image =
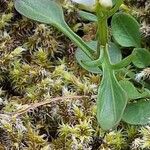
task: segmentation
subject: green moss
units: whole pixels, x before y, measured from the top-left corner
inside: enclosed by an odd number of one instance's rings
[[[19,15],[14,9],[12,0],[0,0],[0,4],[2,1],[2,8],[0,8],[0,93],[0,149],[27,150],[50,150],[48,149],[59,150],[63,149],[66,150],[96,150],[101,149],[105,150],[136,149],[150,149],[150,135],[149,126],[143,127],[127,125],[124,123],[120,123],[118,129],[107,132],[101,130],[97,124],[96,115],[96,99],[98,83],[101,79],[100,75],[90,74],[78,66],[74,58],[74,52],[76,48],[67,38],[58,31],[52,27],[47,25],[37,23]],[[77,31],[82,30],[84,39],[88,41],[95,38],[95,24],[82,21],[77,14],[71,3],[64,1],[64,8],[67,8],[65,14],[67,22]],[[149,14],[149,9],[143,6],[145,15]],[[126,72],[118,75],[120,79],[126,76]],[[144,18],[147,27],[147,18],[139,14],[140,18]],[[48,101],[50,101],[47,105],[40,104]],[[147,36],[149,32],[145,33],[142,27],[143,33]],[[76,96],[80,96],[80,98],[73,98]],[[61,100],[57,98],[62,96]],[[131,69],[126,68],[129,72]],[[52,102],[52,98],[56,98]]]

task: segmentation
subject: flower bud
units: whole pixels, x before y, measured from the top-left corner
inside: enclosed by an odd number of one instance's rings
[[[113,6],[112,0],[99,0],[100,5],[105,8],[112,8]]]

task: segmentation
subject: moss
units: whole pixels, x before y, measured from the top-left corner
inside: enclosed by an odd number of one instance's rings
[[[97,124],[96,115],[96,103],[97,87],[102,78],[98,75],[92,74],[79,67],[74,58],[74,52],[77,48],[68,39],[53,27],[35,22],[23,17],[14,10],[13,1],[11,0],[0,0],[1,7],[0,12],[0,82],[0,149],[27,150],[47,150],[51,149],[58,150],[64,149],[65,150],[104,150],[137,149],[150,149],[149,134],[149,126],[143,127],[127,125],[125,123],[121,123],[117,129],[107,132],[103,131]],[[82,30],[84,40],[88,41],[95,38],[95,33],[96,25],[82,20],[78,15],[72,4],[65,1],[64,6],[66,19],[70,26],[80,35]],[[146,22],[146,33],[143,27],[141,29],[146,39],[149,37],[149,31],[147,30],[149,25],[147,16],[149,12],[149,8],[145,7],[150,4],[147,1],[142,4],[146,6],[142,8],[143,15],[137,15],[144,26]],[[126,76],[126,72],[118,75],[120,79]],[[146,76],[149,80],[148,68],[146,71]],[[145,41],[144,43],[148,47],[149,45]],[[131,68],[127,68],[127,72],[129,72]],[[129,1],[127,3],[133,4],[133,2]]]

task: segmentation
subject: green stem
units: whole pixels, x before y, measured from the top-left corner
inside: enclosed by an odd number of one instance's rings
[[[96,56],[97,60],[99,58],[101,54],[100,49],[100,44],[98,40],[97,45]]]
[[[101,47],[97,48],[97,52],[98,56],[100,54],[99,50],[101,49],[102,51],[102,48],[104,52],[103,57],[104,55],[104,60],[107,61],[107,64],[110,64],[108,49],[108,29],[107,18],[108,20],[107,15],[107,11],[102,11],[101,7],[98,3],[97,5],[96,12],[97,13],[98,23],[98,32],[97,30],[98,38],[98,42],[100,46]]]
[[[104,63],[108,66],[106,67],[111,67],[111,64],[108,50],[108,45],[107,43],[105,47],[103,47],[104,51],[103,58],[104,56],[103,60],[103,64]]]
[[[112,16],[119,8],[121,5],[122,3],[123,5],[123,0],[117,0],[116,4],[115,5],[108,13],[108,18]]]
[[[72,40],[80,49],[81,47],[81,49],[87,56],[93,60],[94,60],[94,52],[81,38],[73,32],[67,24],[65,24],[65,29],[63,25],[63,27],[59,25],[60,26],[57,25],[60,30],[67,36],[71,39],[69,40]]]
[[[96,9],[98,21],[98,32],[97,30],[98,36],[98,41],[100,45],[105,46],[106,46],[106,45],[108,42],[108,31],[107,18],[106,14],[103,14],[106,12],[103,13],[101,10],[100,6],[97,6],[97,11]]]
[[[108,42],[108,29],[107,20],[108,19],[104,18],[98,21],[99,25],[99,30],[98,28],[99,32],[98,30],[99,34],[99,38],[100,44],[101,45],[105,47]]]

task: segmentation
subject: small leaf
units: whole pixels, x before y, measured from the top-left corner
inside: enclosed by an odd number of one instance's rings
[[[138,102],[128,104],[125,110],[122,118],[123,120],[124,121],[130,124],[139,125],[137,124],[141,125],[145,125],[150,123],[150,101],[140,100],[141,101],[136,101]]]
[[[94,15],[94,14],[84,11],[78,11],[79,14],[83,19],[94,22],[97,22],[97,16]]]
[[[100,125],[102,129],[107,130],[111,129],[117,125],[120,121],[122,117],[123,113],[127,103],[127,98],[128,100],[126,93],[120,85],[117,80],[115,76],[114,71],[105,64],[103,64],[103,78],[101,82],[101,84],[99,88],[97,102],[97,118]]]
[[[139,68],[144,68],[150,65],[150,52],[147,50],[143,48],[136,48],[134,49],[135,55],[135,56],[132,62],[133,62],[134,65]]]
[[[140,27],[137,21],[136,20],[136,19],[129,15],[125,13],[117,13],[113,16],[111,24],[112,28],[112,33],[114,38],[121,46],[128,47],[141,47],[141,40],[139,28]]]
[[[129,99],[131,100],[138,99],[142,97],[142,94],[137,91],[137,90],[131,82],[126,80],[122,80],[119,82],[122,87],[126,92]]]

